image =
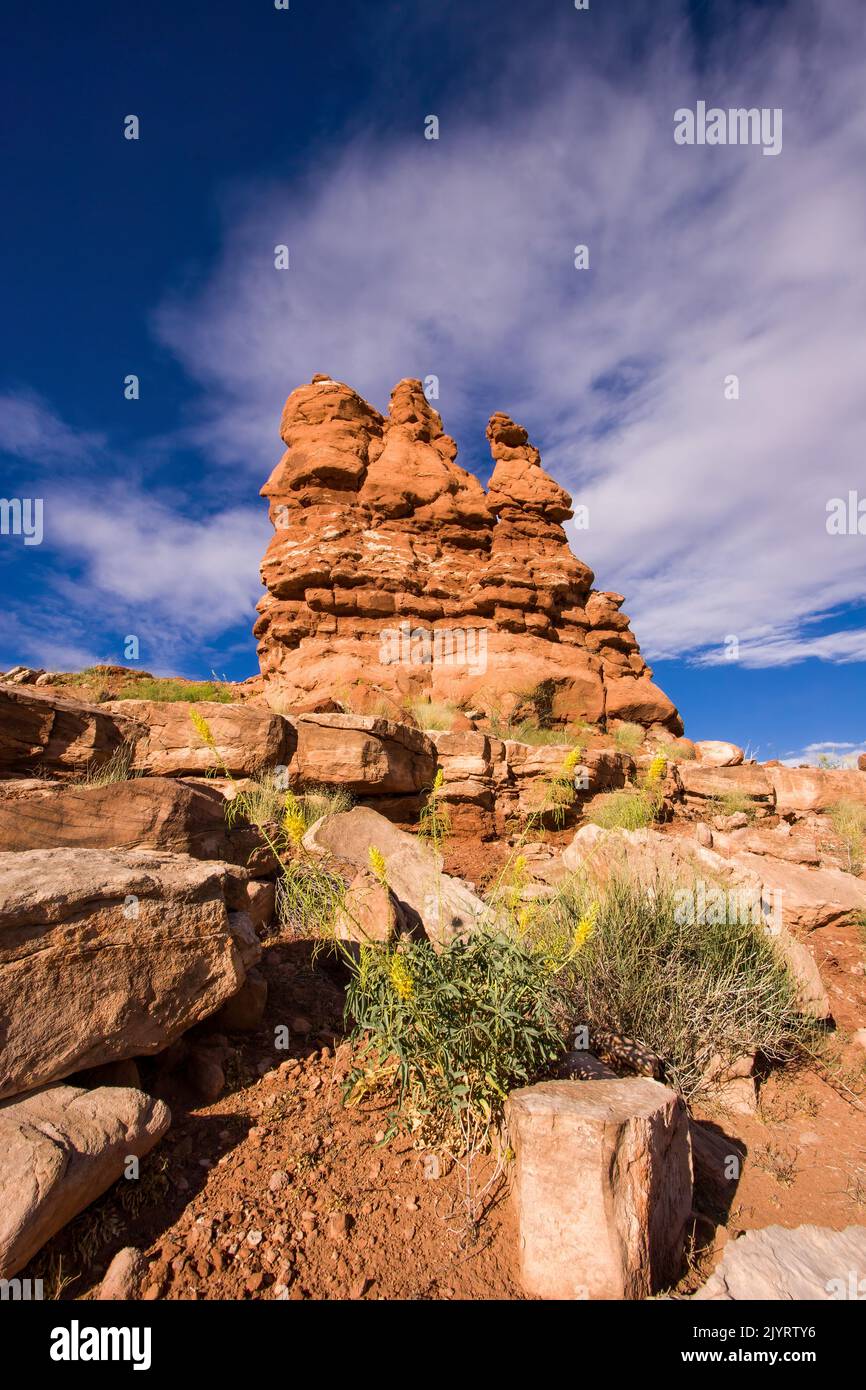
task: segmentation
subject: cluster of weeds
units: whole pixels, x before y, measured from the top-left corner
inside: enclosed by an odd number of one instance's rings
[[[139,775],[133,768],[135,749],[133,744],[125,742],[118,745],[107,760],[100,762],[92,761],[86,765],[81,778],[81,786],[88,788],[96,788],[118,783],[123,783]]]
[[[842,842],[849,872],[859,876],[862,872],[864,865],[864,840],[866,840],[866,804],[850,801],[842,800],[829,807],[828,813],[835,832]]]

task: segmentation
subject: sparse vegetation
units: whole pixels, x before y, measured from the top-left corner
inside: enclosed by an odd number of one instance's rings
[[[858,875],[864,870],[864,839],[866,839],[866,804],[850,801],[839,801],[829,808],[829,814],[834,830],[842,842],[848,870],[852,873]]]
[[[424,730],[441,731],[449,731],[459,710],[456,706],[447,702],[439,701],[415,699],[406,701],[405,707],[413,717],[420,728]]]
[[[128,781],[139,774],[133,770],[134,746],[128,743],[123,743],[116,748],[107,760],[101,763],[92,762],[87,765],[82,776],[82,786],[89,788],[95,788]]]
[[[663,781],[666,768],[666,760],[662,754],[657,754],[653,759],[640,784],[597,796],[586,814],[588,820],[604,829],[634,830],[649,827],[660,813],[663,803]]]
[[[592,806],[587,811],[587,820],[605,829],[635,830],[648,827],[655,820],[656,810],[654,801],[643,789],[636,787],[628,787],[597,796]]]
[[[816,1034],[816,1026],[798,1007],[795,985],[759,924],[684,921],[673,884],[657,879],[649,885],[624,871],[613,875],[603,891],[580,879],[553,906],[553,917],[565,918],[565,930],[595,906],[594,928],[583,947],[569,962],[568,974],[573,989],[576,1022],[633,1038],[664,1060],[666,1079],[689,1100],[708,1087],[707,1070],[714,1057],[726,1063],[756,1052],[775,1062],[802,1056]]]
[[[135,699],[164,702],[207,702],[230,703],[235,698],[231,689],[214,681],[194,682],[187,682],[172,678],[135,679],[122,687],[116,698],[120,700]]]
[[[287,790],[284,772],[268,769],[247,780],[226,803],[225,815],[228,826],[243,823],[253,825],[260,829],[268,825],[278,825],[283,822],[287,809],[300,816],[306,829],[322,816],[343,812],[351,808],[352,796],[342,788],[315,785],[297,794]]]
[[[616,748],[623,752],[634,753],[641,747],[645,739],[645,731],[642,726],[631,722],[624,722],[617,726],[613,733],[613,738]]]
[[[707,814],[711,816],[718,816],[727,817],[737,814],[744,814],[751,823],[757,816],[757,808],[755,802],[742,793],[732,789],[732,790],[709,799],[707,806]]]

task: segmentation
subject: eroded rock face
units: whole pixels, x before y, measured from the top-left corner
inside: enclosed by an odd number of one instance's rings
[[[242,911],[229,913],[225,903],[230,866],[154,851],[105,851],[89,849],[54,849],[0,855],[0,1099],[103,1063],[158,1052],[237,993],[262,952],[249,917]]]
[[[546,1082],[510,1093],[508,1104],[509,1135],[516,1154],[515,1192],[520,1232],[522,1282],[528,1295],[561,1299],[642,1299],[675,1281],[680,1272],[687,1223],[692,1204],[692,1168],[687,1114],[684,1104],[671,1090],[648,1078],[637,1078]]]
[[[127,1156],[141,1157],[150,1151],[169,1127],[171,1115],[165,1104],[135,1089],[108,1087],[88,1091],[72,1086],[51,1086],[0,1106],[0,1278],[8,1278],[18,1272],[49,1238],[112,1185],[123,1173]]]
[[[682,731],[680,717],[669,699],[653,684],[617,594],[594,591],[592,571],[571,553],[562,524],[571,514],[571,498],[543,470],[524,429],[502,414],[493,415],[486,430],[495,466],[487,493],[474,476],[455,464],[456,448],[416,380],[404,380],[395,387],[386,419],[346,385],[321,376],[292,393],[282,414],[281,433],[288,449],[262,490],[276,530],[261,567],[266,588],[256,629],[262,671],[272,700],[299,710],[328,695],[364,709],[364,693],[374,689],[398,704],[411,695],[474,703],[488,710],[549,680],[554,717],[600,721],[604,716]]]
[[[29,797],[0,798],[0,852],[68,847],[165,849],[199,858],[245,863],[258,840],[252,831],[228,831],[225,818],[225,802],[219,793],[162,777],[140,778],[98,786],[72,786],[59,782]]]
[[[102,706],[80,703],[28,688],[0,685],[0,771],[20,774],[37,767],[61,775],[99,766],[109,760],[123,744],[133,748],[142,730],[127,713],[115,713]]]

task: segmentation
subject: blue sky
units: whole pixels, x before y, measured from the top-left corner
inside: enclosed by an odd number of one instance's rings
[[[435,4],[356,0],[292,0],[287,12],[264,0],[189,0],[130,8],[93,0],[84,7],[33,7],[5,24],[1,50],[4,328],[0,383],[0,497],[44,498],[43,544],[0,535],[0,669],[21,661],[63,669],[123,658],[123,637],[136,633],[147,670],[242,678],[257,669],[251,630],[269,524],[258,490],[281,453],[276,424],[286,394],[320,370],[347,381],[382,408],[399,377],[438,375],[444,424],[460,443],[460,461],[487,479],[486,418],[500,408],[525,423],[548,468],[589,510],[589,527],[571,538],[602,586],[621,590],[644,651],[695,737],[729,737],[768,757],[860,750],[865,744],[866,535],[827,535],[826,502],[866,488],[863,326],[866,315],[866,46],[862,3],[590,3],[581,13],[567,0],[436,0]],[[754,147],[676,146],[673,112],[696,104],[783,108],[784,145],[773,159]],[[291,270],[274,271],[273,246],[290,245]],[[590,270],[574,270],[574,245],[590,246]],[[126,374],[140,376],[140,400],[123,399]],[[126,115],[139,115],[140,140],[122,138]],[[439,116],[440,140],[424,140],[425,116]],[[723,381],[739,376],[739,400],[725,399]]]

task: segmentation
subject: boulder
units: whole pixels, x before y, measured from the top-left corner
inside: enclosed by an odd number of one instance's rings
[[[106,703],[99,707],[119,717],[134,721],[144,731],[136,745],[134,769],[152,776],[179,776],[228,771],[233,777],[243,777],[261,770],[288,765],[293,740],[291,726],[280,716],[265,708],[247,703],[123,700]],[[205,719],[213,736],[214,747],[209,746],[197,731],[190,716],[192,711]]]
[[[334,921],[334,932],[337,939],[365,944],[373,942],[389,943],[397,936],[404,922],[404,917],[398,901],[392,892],[368,869],[360,869],[350,883]]]
[[[416,793],[432,784],[436,768],[436,747],[425,734],[411,726],[368,715],[309,714],[286,719],[296,732],[296,743],[289,767],[289,779],[293,785],[313,784],[338,785],[358,795],[395,795]]]
[[[170,1113],[164,1103],[133,1089],[105,1088],[87,1091],[69,1085],[51,1086],[0,1105],[0,1278],[12,1277],[57,1232],[122,1176],[128,1156],[144,1157],[170,1127]]]
[[[0,685],[0,773],[35,771],[67,774],[105,764],[124,745],[134,748],[142,730],[127,714],[115,713],[102,706],[80,703],[27,687]]]
[[[148,1266],[147,1261],[141,1250],[129,1245],[118,1252],[111,1261],[99,1288],[97,1296],[99,1300],[120,1301],[134,1300],[140,1297]]]
[[[242,912],[229,913],[224,898],[230,866],[154,851],[116,851],[59,849],[0,854],[0,1097],[6,1097],[102,1063],[159,1052],[197,1022],[210,1015],[237,992],[262,952],[249,918]]]
[[[715,740],[701,740],[694,743],[697,760],[702,766],[719,767],[733,766],[742,764],[744,760],[744,751],[738,746],[728,742]]]
[[[245,863],[260,837],[248,829],[227,830],[224,799],[219,793],[162,777],[137,777],[100,786],[79,786],[57,783],[50,793],[0,802],[0,852],[76,847],[96,849],[121,848],[159,849],[189,854],[194,857]]]
[[[681,1272],[687,1225],[692,1206],[692,1172],[687,1113],[683,1102],[670,1090],[649,1078],[546,1082],[512,1092],[506,1105],[510,1140],[516,1155],[514,1189],[519,1224],[522,1285],[529,1296],[554,1299],[641,1299],[675,1283]]]
[[[866,1226],[851,1226],[841,1231],[807,1225],[794,1228],[775,1226],[747,1232],[726,1246],[720,1263],[704,1286],[694,1296],[694,1300],[817,1301],[862,1299],[866,1290]]]
[[[769,769],[768,774],[774,790],[777,814],[784,816],[824,811],[836,803],[846,801],[866,803],[866,775],[861,771],[849,769],[791,768],[780,766]]]
[[[753,804],[756,810],[765,811],[772,809],[774,795],[769,773],[762,767],[750,764],[718,767],[710,766],[694,761],[681,761],[674,764],[674,774],[688,802],[697,803],[698,808],[705,807],[707,801],[715,801],[731,794],[744,798]]]
[[[369,851],[372,846],[381,853],[385,861],[387,886],[399,902],[409,930],[420,923],[434,945],[441,946],[483,924],[495,925],[494,913],[461,880],[443,873],[441,855],[417,838],[399,829],[371,808],[357,807],[350,811],[321,819],[308,830],[303,843],[308,852],[360,869],[369,867]]]
[[[268,992],[267,980],[257,968],[253,967],[247,971],[246,978],[239,991],[224,1004],[215,1016],[214,1021],[215,1025],[227,1032],[255,1031],[261,1026],[267,1002]]]

